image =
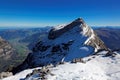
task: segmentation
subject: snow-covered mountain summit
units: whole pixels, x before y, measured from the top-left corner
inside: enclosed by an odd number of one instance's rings
[[[106,46],[105,46],[103,41],[99,39],[97,35],[93,30],[94,29],[92,29],[86,24],[82,18],[79,18],[77,19],[71,23],[70,24],[61,26],[55,27],[52,29],[51,30],[49,33],[48,38],[51,39],[55,39],[60,36],[67,32],[68,32],[72,29],[74,29],[74,31],[78,31],[78,34],[83,34],[81,35],[88,38],[84,43],[84,44],[94,47],[96,52],[101,49],[106,49],[107,50]]]
[[[84,22],[82,18],[79,18],[70,23],[71,24],[55,27],[53,27],[50,31],[48,35],[48,36],[45,37],[44,40],[38,42],[33,48],[33,52],[29,54],[25,61],[19,66],[13,70],[13,73],[15,73],[28,68],[31,68],[43,66],[50,64],[57,64],[57,63],[62,61],[66,61],[68,62],[73,60],[73,59],[85,57],[99,51],[100,50],[108,50],[104,43],[90,27]]]

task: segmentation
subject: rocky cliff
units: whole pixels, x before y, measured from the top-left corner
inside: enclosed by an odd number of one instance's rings
[[[0,37],[0,57],[3,57],[7,59],[8,58],[12,55],[13,49],[9,43]],[[7,56],[8,55],[10,56]]]
[[[5,71],[10,67],[11,64],[12,66],[12,63],[10,62],[15,55],[16,54],[13,48],[12,47],[7,41],[0,37],[0,72]]]

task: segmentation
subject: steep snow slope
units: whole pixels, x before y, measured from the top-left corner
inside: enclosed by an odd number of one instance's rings
[[[46,79],[44,80],[120,80],[120,54],[118,54],[114,57],[108,56],[110,57],[104,57],[104,56],[107,52],[108,51],[103,51],[97,54],[100,54],[98,55],[94,55],[87,57],[83,58],[83,61],[86,63],[67,63],[59,65],[58,66],[49,68],[50,72],[47,74],[45,76]],[[31,73],[33,69],[30,69],[23,71],[19,73],[14,76],[9,77],[2,80],[43,80],[39,78],[43,75],[42,74],[38,72],[39,73],[31,74],[29,77],[25,78],[25,76],[29,73]],[[35,69],[42,69],[39,67],[37,68]]]
[[[71,61],[76,58],[86,57],[87,56],[93,54],[93,53],[99,51],[97,50],[103,49],[107,50],[106,46],[104,44],[99,38],[93,30],[89,27],[87,25],[83,20],[84,19],[79,18],[77,19],[71,23],[67,25],[60,27],[62,26],[54,27],[54,28],[50,30],[49,34],[44,39],[44,41],[40,41],[35,45],[33,49],[33,53],[30,53],[22,65],[21,65],[14,70],[13,71],[14,73],[18,72],[27,68],[32,68],[40,66],[42,66],[50,64],[50,63],[55,64],[63,60],[66,61]]]

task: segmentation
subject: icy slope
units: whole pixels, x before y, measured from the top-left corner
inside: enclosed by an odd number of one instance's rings
[[[100,54],[99,56],[95,55],[84,58],[83,57],[83,61],[86,63],[79,63],[81,62],[75,63],[67,63],[59,65],[55,67],[50,67],[49,70],[50,70],[48,74],[45,75],[45,80],[120,80],[120,54],[118,54],[114,57],[108,56],[110,57],[104,57],[104,54],[108,53],[105,51],[98,53]],[[14,76],[9,77],[2,80],[43,80],[41,79],[40,79],[42,75],[42,74],[38,72],[38,73],[31,74],[31,75],[26,77],[25,79],[25,76],[29,73],[31,73],[33,69],[30,69],[23,71],[19,73]],[[40,68],[36,68],[36,70],[42,68],[38,67]]]
[[[78,58],[85,57],[89,55],[94,54],[94,52],[98,52],[97,51],[102,49],[107,50],[107,49],[103,42],[99,38],[93,30],[88,26],[87,25],[83,20],[84,19],[79,18],[67,25],[63,25],[61,28],[61,26],[55,27],[52,29],[50,31],[48,35],[48,36],[45,37],[43,41],[39,41],[33,48],[33,52],[29,54],[25,61],[24,61],[22,65],[18,66],[15,70],[12,71],[15,73],[21,71],[28,68],[33,68],[35,67],[47,65],[53,63],[51,64],[55,64],[63,60],[64,61],[71,61],[76,58]]]

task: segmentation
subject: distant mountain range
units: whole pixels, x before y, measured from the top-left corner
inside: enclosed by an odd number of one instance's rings
[[[47,26],[49,27],[35,28],[6,28],[8,27],[4,28],[5,27],[1,28],[0,29],[0,36],[8,41],[12,44],[13,44],[12,41],[13,40],[20,38],[19,39],[18,41],[21,43],[26,43],[30,44],[30,45],[27,46],[31,49],[31,43],[33,45],[34,45],[33,43],[37,41],[39,39],[43,39],[43,36],[46,36],[51,28],[52,27]],[[120,44],[119,39],[120,41],[120,27],[116,26],[103,26],[105,27],[101,26],[100,27],[96,26],[98,27],[93,26],[93,28],[92,26],[93,30],[95,30],[98,36],[104,41],[108,48],[109,47],[111,49],[119,49],[120,47],[120,45],[117,44]],[[112,44],[109,44],[110,43]]]
[[[96,28],[95,30],[99,37],[103,40],[107,47],[108,47],[113,50],[115,50],[120,49],[120,44],[119,46],[120,42],[119,39],[120,41],[120,28],[112,28],[108,27],[110,28]]]

